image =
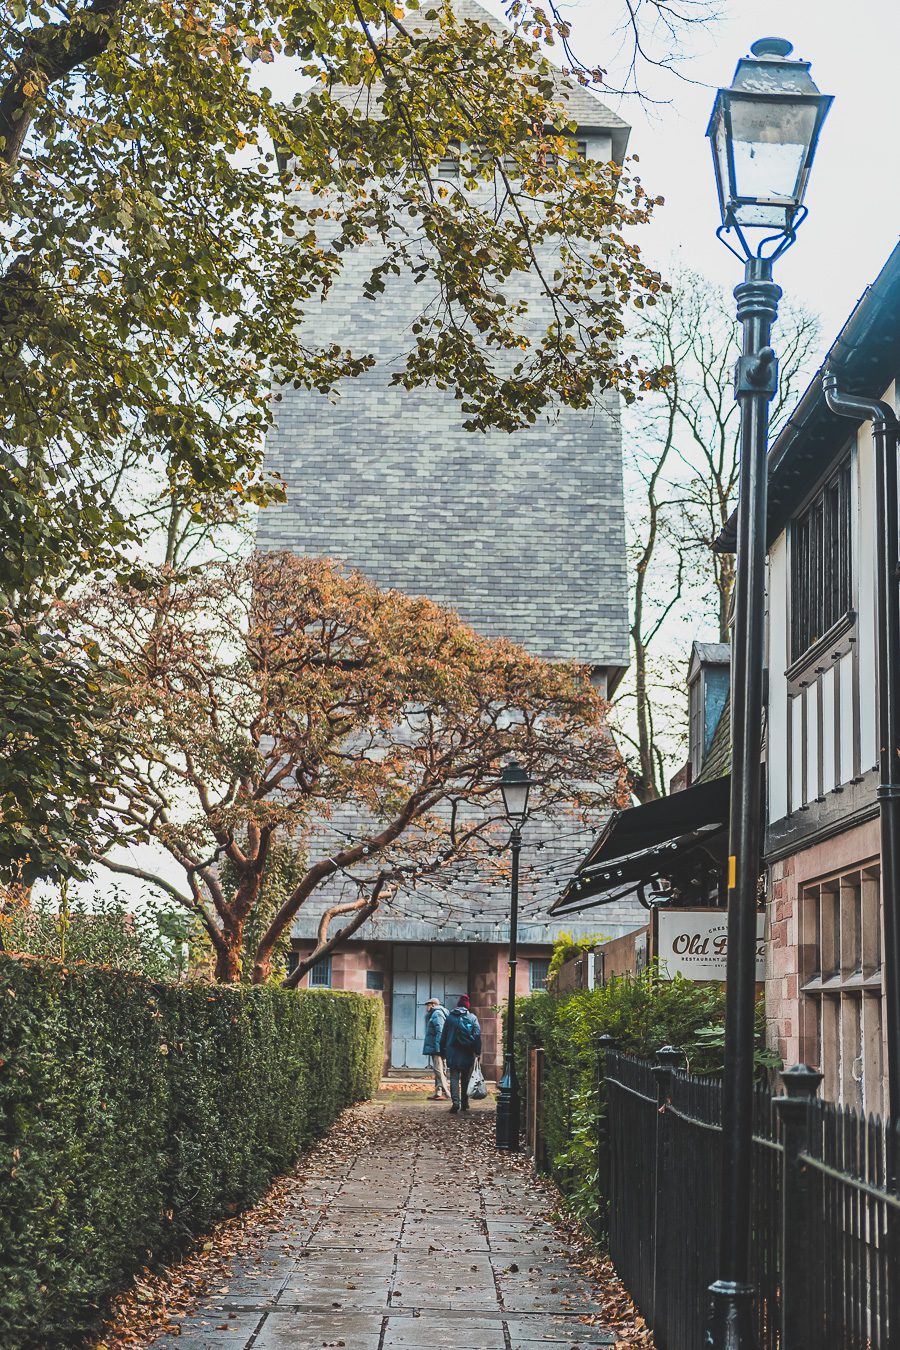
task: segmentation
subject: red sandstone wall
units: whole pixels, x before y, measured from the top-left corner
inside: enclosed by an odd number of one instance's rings
[[[767,965],[765,990],[770,1042],[787,1064],[809,1063],[817,1067],[818,1053],[811,1007],[799,992],[804,964],[800,926],[800,893],[805,885],[871,861],[879,855],[879,825],[876,818],[771,865],[767,922]]]
[[[355,944],[345,949],[334,952],[332,956],[332,988],[343,989],[383,998],[385,1013],[385,1072],[390,1065],[392,956],[390,944]],[[367,988],[366,977],[369,970],[380,972],[383,977],[383,991]],[[313,949],[313,944],[307,943],[296,948],[302,959]],[[304,977],[300,987],[307,987],[308,977]]]
[[[483,1052],[482,1060],[485,1077],[490,1080],[498,1079],[502,1071],[503,1056],[501,1007],[505,1004],[508,988],[508,948],[487,944],[474,944],[469,947],[469,994],[473,1009],[482,1027]],[[382,997],[385,1005],[386,1035],[385,1072],[390,1068],[392,969],[392,944],[359,943],[332,954],[332,988],[346,989]],[[517,997],[526,997],[530,991],[530,957],[548,959],[553,952],[550,946],[527,945],[520,948],[516,983]],[[366,987],[366,973],[371,970],[383,973],[384,989],[379,993]],[[300,957],[306,956],[312,949],[312,943],[297,946]],[[300,985],[305,988],[308,980],[305,976]]]

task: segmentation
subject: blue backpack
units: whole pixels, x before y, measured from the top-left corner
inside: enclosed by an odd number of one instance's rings
[[[477,1021],[471,1013],[466,1012],[462,1017],[454,1018],[453,1044],[461,1050],[474,1050],[477,1046],[479,1030]]]

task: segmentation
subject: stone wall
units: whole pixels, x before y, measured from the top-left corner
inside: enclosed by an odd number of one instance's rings
[[[818,1029],[815,1024],[813,1004],[801,993],[801,986],[814,961],[808,950],[815,934],[802,922],[801,899],[804,886],[868,865],[879,857],[879,821],[874,819],[771,864],[768,917],[767,965],[765,991],[771,1045],[789,1065],[804,1063],[821,1066]]]
[[[469,956],[468,991],[472,1008],[481,1023],[483,1044],[482,1063],[487,1080],[497,1080],[502,1070],[503,1057],[501,1008],[506,1002],[508,987],[508,948],[494,944],[476,943],[468,946]],[[331,988],[351,990],[380,998],[384,1001],[386,1032],[385,1073],[390,1067],[393,977],[393,944],[353,942],[332,954]],[[551,946],[526,943],[519,947],[516,988],[518,997],[526,997],[530,991],[529,961],[534,958],[550,959],[552,952]],[[383,989],[379,991],[367,987],[367,974],[372,970],[383,976]],[[302,957],[312,950],[311,945],[300,943],[295,948]],[[305,976],[302,987],[309,982]]]

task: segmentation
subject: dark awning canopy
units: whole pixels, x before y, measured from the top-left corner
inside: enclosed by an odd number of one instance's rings
[[[689,869],[693,860],[717,863],[724,861],[727,848],[730,779],[727,775],[640,806],[614,812],[603,831],[558,900],[551,907],[549,913],[559,915],[610,903],[655,881]]]

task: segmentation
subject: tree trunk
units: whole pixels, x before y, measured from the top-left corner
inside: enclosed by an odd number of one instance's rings
[[[351,909],[355,911],[354,916],[348,923],[329,938],[323,938],[323,925],[320,925],[320,934],[316,945],[312,952],[305,957],[286,978],[281,987],[291,988],[296,987],[304,975],[311,967],[338,947],[341,943],[354,934],[378,907],[379,901],[376,897],[367,901],[361,901],[351,906],[342,906],[334,908],[344,911]]]
[[[660,793],[657,787],[649,711],[649,698],[647,688],[647,674],[646,647],[636,637],[634,642],[635,654],[636,688],[640,774],[640,783],[635,785],[634,790],[642,804],[659,798]]]
[[[734,564],[731,556],[723,556],[720,560],[718,571],[717,582],[719,597],[718,615],[719,625],[719,642],[728,643],[730,638],[729,627],[729,617],[731,597],[734,580]]]
[[[112,26],[125,6],[125,0],[93,0],[90,5],[69,15],[67,23],[46,23],[42,26],[29,28],[27,45],[11,65],[11,74],[0,91],[0,134],[4,142],[0,158],[9,169],[16,166],[24,142],[40,103],[40,94],[30,92],[33,84],[40,92],[102,54],[107,48],[112,36]]]
[[[215,978],[217,983],[228,984],[239,983],[241,978],[241,944],[239,939],[235,942],[232,934],[226,934],[224,940],[221,945],[217,945],[216,952]]]

